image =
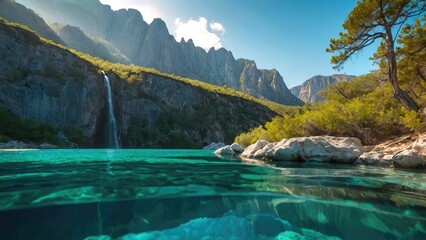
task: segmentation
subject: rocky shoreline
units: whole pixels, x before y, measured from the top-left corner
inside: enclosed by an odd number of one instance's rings
[[[4,143],[0,143],[0,150],[15,149],[55,149],[60,148],[59,146],[47,143],[38,144],[21,142],[22,141],[11,140],[11,141]]]
[[[346,137],[318,136],[283,139],[279,142],[269,142],[265,140],[260,140],[246,148],[244,148],[235,143],[215,150],[215,154],[222,156],[232,156],[239,157],[243,159],[254,159],[266,161],[316,162],[329,163],[339,163],[361,165],[368,165],[385,167],[406,168],[426,168],[426,133],[416,135],[409,135],[385,142],[375,146],[363,146],[358,138]]]

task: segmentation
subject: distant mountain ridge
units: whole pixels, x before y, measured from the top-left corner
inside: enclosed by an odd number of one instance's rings
[[[294,87],[290,90],[293,95],[297,97],[301,100],[306,103],[312,103],[317,102],[323,100],[323,98],[317,94],[328,85],[343,81],[348,81],[356,77],[352,75],[338,74],[333,74],[335,75],[327,76],[318,75],[306,80],[303,84]]]
[[[45,22],[42,18],[36,15],[33,11],[18,3],[13,2],[10,0],[0,0],[0,16],[12,22],[15,22],[27,26],[31,29],[36,32],[41,36],[51,40],[56,43],[65,45],[61,39]]]
[[[109,49],[102,43],[96,42],[87,36],[77,27],[66,25],[53,24],[53,28],[61,39],[64,41],[67,46],[76,50],[90,54],[91,56],[98,57],[113,62],[118,62],[126,64],[130,64],[130,60],[129,60],[117,50],[113,51]]]
[[[254,61],[240,59],[236,60],[230,51],[223,48],[216,50],[212,48],[207,52],[203,49],[195,46],[192,40],[177,42],[169,32],[165,23],[160,19],[155,19],[151,24],[147,24],[140,13],[135,9],[113,11],[109,6],[103,5],[97,0],[18,0],[35,11],[48,21],[75,26],[90,34],[106,40],[111,43],[125,55],[133,64],[155,68],[160,71],[191,78],[222,86],[226,85],[231,88],[245,92],[262,99],[266,99],[287,105],[302,105],[303,103],[291,94],[278,70],[259,70]]]

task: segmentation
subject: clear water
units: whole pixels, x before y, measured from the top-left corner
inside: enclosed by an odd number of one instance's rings
[[[219,159],[209,151],[195,150],[128,150],[121,149],[105,150],[74,150],[61,150],[0,151],[0,239],[426,239],[426,172],[336,165],[312,164],[247,162],[234,159]]]

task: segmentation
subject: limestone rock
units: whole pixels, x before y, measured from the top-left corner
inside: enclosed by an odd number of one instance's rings
[[[372,165],[381,166],[391,166],[392,164],[392,159],[394,155],[381,151],[370,151],[372,152],[367,152],[362,154],[355,163],[356,164]]]
[[[356,138],[342,137],[322,136],[318,137],[301,138],[301,149],[300,156],[302,160],[307,161],[333,162],[342,163],[352,163],[356,161],[360,155],[364,152],[364,148],[360,140]]]
[[[236,143],[234,143],[230,146],[234,153],[239,154],[243,152],[244,152],[245,148],[244,148]]]
[[[276,143],[270,143],[266,145],[266,146],[259,150],[254,153],[253,158],[257,159],[261,159],[265,157],[267,152],[270,150],[275,147]]]
[[[277,144],[276,144],[274,148],[269,151],[273,152],[266,155],[273,156],[271,157],[273,160],[280,161],[299,161],[300,157],[301,143],[300,143],[298,138],[295,138],[284,141],[281,141]]]
[[[398,168],[416,168],[426,166],[426,159],[417,151],[413,149],[408,149],[410,150],[405,150],[394,156],[392,159],[394,166]]]
[[[269,142],[265,140],[258,140],[257,142],[247,147],[241,155],[241,157],[249,158],[253,158],[255,153],[259,150],[263,149]]]
[[[426,156],[426,134],[421,134],[412,145],[412,148],[416,150],[424,156]]]
[[[228,146],[223,147],[216,150],[214,153],[218,155],[229,156],[231,156],[235,154],[236,153],[232,150],[231,146],[228,145]]]
[[[281,161],[308,161],[329,162],[348,163],[352,163],[356,161],[360,155],[365,151],[359,139],[342,137],[320,136],[315,137],[307,137],[295,138],[287,140],[284,139],[278,143],[270,150],[266,152],[266,156],[272,160]]]

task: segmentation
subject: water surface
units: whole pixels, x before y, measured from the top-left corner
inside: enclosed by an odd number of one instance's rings
[[[424,171],[406,171],[384,168],[372,168],[341,165],[286,163],[269,163],[218,158],[209,151],[195,150],[133,150],[115,149],[77,150],[64,150],[0,151],[0,225],[5,239],[216,239],[409,239],[426,239],[426,175]]]

